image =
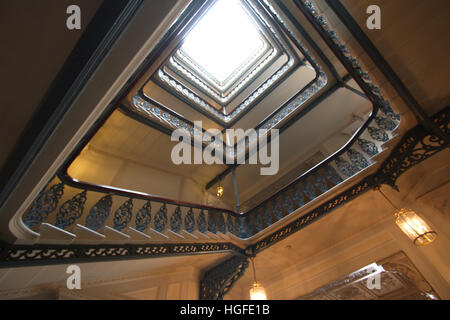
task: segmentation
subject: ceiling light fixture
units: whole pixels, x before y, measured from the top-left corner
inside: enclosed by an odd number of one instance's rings
[[[221,179],[219,179],[218,185],[216,189],[216,195],[218,199],[219,197],[219,199],[223,197],[224,193],[224,189],[221,182]]]
[[[254,278],[254,282],[250,290],[250,299],[253,300],[267,300],[267,296],[265,288],[263,287],[261,283],[257,282],[256,278],[256,274],[254,264],[254,259],[252,256],[251,261],[253,270]]]
[[[412,210],[404,208],[398,209],[386,196],[381,190],[379,186],[375,188],[377,189],[388,202],[392,205],[395,210],[394,214],[396,218],[395,222],[400,229],[411,239],[416,246],[422,246],[427,245],[433,242],[437,238],[437,233],[431,229],[429,225],[416,213]]]

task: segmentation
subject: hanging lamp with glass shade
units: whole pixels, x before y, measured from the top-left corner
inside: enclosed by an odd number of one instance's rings
[[[400,229],[409,237],[414,244],[418,246],[422,246],[427,245],[433,242],[437,238],[437,233],[431,229],[429,225],[416,213],[412,210],[404,208],[398,209],[386,196],[383,192],[382,192],[380,187],[375,188],[377,189],[387,201],[392,205],[395,210],[394,214],[396,218],[395,222]]]
[[[254,264],[254,258],[251,258],[252,265],[254,277],[254,281],[252,286],[250,289],[250,299],[253,300],[267,300],[267,296],[266,291],[262,284],[256,281],[256,274]]]
[[[224,193],[224,188],[223,186],[221,177],[219,175],[219,178],[216,190],[216,195],[218,199],[221,199],[223,197]]]
[[[419,246],[423,246],[431,243],[437,238],[437,233],[431,229],[425,221],[421,218],[413,211],[408,209],[403,208],[399,209],[395,212],[397,226],[412,240],[415,245]]]

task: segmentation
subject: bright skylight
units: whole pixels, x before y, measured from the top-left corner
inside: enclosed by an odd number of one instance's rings
[[[185,39],[181,49],[186,54],[199,66],[207,72],[221,84],[231,76],[231,75],[264,47],[264,43],[258,30],[252,21],[237,0],[218,0],[190,32]]]

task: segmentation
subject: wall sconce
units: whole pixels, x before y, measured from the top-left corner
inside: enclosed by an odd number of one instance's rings
[[[400,229],[411,239],[416,246],[422,246],[427,245],[433,242],[437,238],[437,233],[431,229],[429,225],[416,213],[412,210],[404,208],[398,209],[386,196],[381,190],[379,186],[375,188],[377,189],[388,202],[392,205],[395,210],[394,214],[396,218],[395,222]]]
[[[250,289],[250,299],[253,300],[267,300],[267,296],[265,288],[263,287],[261,283],[257,282],[256,278],[256,274],[254,264],[254,258],[251,258],[252,265],[254,277],[254,282],[251,288]]]

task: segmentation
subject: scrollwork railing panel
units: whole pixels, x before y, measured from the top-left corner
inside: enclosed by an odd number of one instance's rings
[[[55,222],[56,227],[63,229],[72,225],[82,216],[84,208],[86,202],[87,192],[85,189],[83,192],[77,194],[72,198],[64,203],[59,210],[56,216],[56,224]]]
[[[151,202],[147,201],[142,208],[139,209],[136,215],[135,220],[136,230],[140,231],[141,232],[148,228],[151,222],[151,216],[152,218],[151,211]]]
[[[109,217],[112,205],[112,196],[108,194],[100,199],[91,209],[88,216],[86,218],[86,227],[87,227],[95,231],[97,231],[104,226],[107,219]]]
[[[28,211],[23,217],[23,221],[28,227],[32,227],[40,223],[45,220],[48,216],[56,210],[59,201],[64,193],[64,189],[65,185],[62,183],[58,183],[45,190],[43,190],[32,204],[30,209]]]
[[[114,229],[120,231],[127,227],[132,218],[133,212],[132,213],[133,207],[133,202],[131,198],[126,201],[115,211],[113,223],[114,223]]]
[[[222,300],[226,293],[229,292],[238,279],[243,275],[249,264],[248,258],[243,256],[234,256],[217,266],[207,271],[204,275],[200,282],[200,293],[199,300]]]

